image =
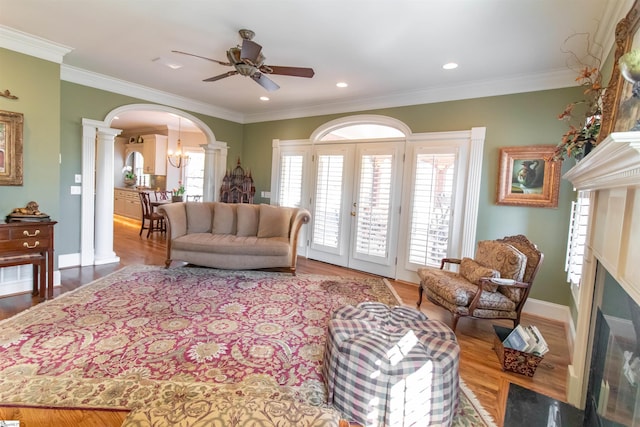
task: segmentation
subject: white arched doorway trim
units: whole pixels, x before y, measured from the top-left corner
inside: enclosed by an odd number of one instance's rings
[[[120,262],[113,249],[113,174],[115,137],[120,134],[122,130],[111,128],[112,121],[119,114],[129,111],[158,111],[172,113],[190,120],[204,133],[207,143],[203,145],[205,152],[204,201],[215,201],[219,186],[226,170],[227,144],[216,140],[213,131],[202,121],[189,113],[167,106],[155,104],[131,104],[118,107],[108,113],[103,121],[82,118],[82,165],[81,230],[80,265],[93,265]],[[97,229],[96,224],[101,225]]]
[[[316,129],[310,136],[310,141],[315,142],[321,141],[323,137],[335,130],[350,126],[369,124],[381,126],[386,126],[397,129],[407,137],[411,135],[411,130],[406,124],[401,121],[391,117],[380,115],[354,115],[336,119],[323,124]]]

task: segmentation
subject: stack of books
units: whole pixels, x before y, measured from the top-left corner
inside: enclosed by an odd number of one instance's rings
[[[548,346],[538,328],[532,325],[524,327],[522,325],[518,325],[502,342],[504,347],[513,349],[527,353],[531,353],[541,357],[549,351]]]

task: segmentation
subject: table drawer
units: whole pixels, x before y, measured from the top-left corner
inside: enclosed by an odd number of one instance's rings
[[[10,239],[17,239],[34,238],[40,240],[45,240],[49,238],[50,232],[50,228],[46,226],[30,226],[23,226],[15,227],[11,228],[11,232]]]
[[[33,238],[23,238],[25,239],[20,239],[8,240],[0,241],[0,252],[14,252],[16,251],[27,252],[31,251],[40,252],[49,248],[50,242],[48,238],[43,239]]]

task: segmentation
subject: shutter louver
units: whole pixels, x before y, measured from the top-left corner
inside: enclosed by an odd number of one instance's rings
[[[313,243],[332,248],[338,248],[339,238],[342,198],[342,183],[344,160],[344,156],[340,155],[318,155],[318,166],[317,181],[315,195],[315,204],[313,236]]]
[[[297,155],[283,154],[281,157],[280,180],[278,200],[281,206],[301,208],[302,196],[303,164],[304,160],[304,155]]]
[[[444,153],[446,154],[417,154],[416,159],[414,188],[409,247],[409,262],[421,265],[439,266],[442,258],[446,257],[449,243],[449,232],[453,202],[453,191],[456,154]]]
[[[384,155],[365,155],[361,157],[359,199],[357,205],[356,253],[365,255],[386,258],[388,251],[387,229],[390,218],[392,172],[393,162],[393,155],[388,154]]]
[[[570,223],[565,268],[567,272],[567,281],[576,287],[580,286],[586,243],[586,236],[589,218],[589,192],[585,191],[580,191],[576,201],[572,202]]]

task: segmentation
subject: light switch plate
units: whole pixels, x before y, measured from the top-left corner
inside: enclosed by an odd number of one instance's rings
[[[75,178],[75,183],[81,183],[82,181],[82,175],[80,174],[75,174],[74,180]]]
[[[70,189],[70,194],[73,195],[80,195],[82,187],[80,186],[71,186]]]

